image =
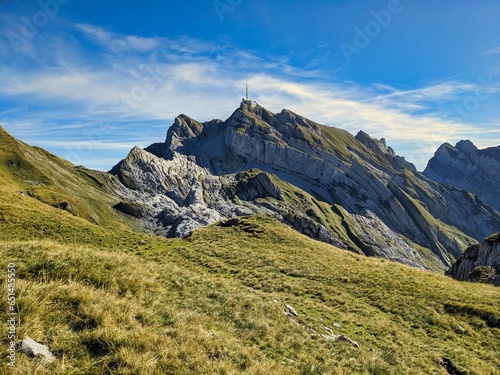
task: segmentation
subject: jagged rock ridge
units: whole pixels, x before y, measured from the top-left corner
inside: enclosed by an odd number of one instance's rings
[[[480,150],[470,140],[464,140],[457,143],[454,147],[447,143],[440,146],[433,157],[429,161],[427,166],[423,173],[429,178],[442,183],[451,184],[457,187],[471,192],[477,195],[483,201],[498,211],[500,211],[500,146],[492,147]]]
[[[458,280],[465,281],[478,281],[490,283],[494,285],[500,286],[500,233],[488,238],[479,244],[471,246],[465,251],[446,273],[448,275]]]
[[[122,205],[157,232],[169,236],[187,235],[192,229],[229,217],[258,214],[270,215],[314,238],[366,255],[381,256],[418,267],[446,269],[467,245],[500,229],[500,215],[462,190],[433,182],[417,172],[414,166],[400,157],[382,140],[376,140],[361,132],[355,137],[346,131],[321,125],[287,110],[274,114],[259,105],[245,102],[226,121],[216,120],[202,123],[181,114],[169,129],[165,142],[153,144],[144,150],[137,147],[110,172],[118,177],[125,187],[115,192],[123,198]]]

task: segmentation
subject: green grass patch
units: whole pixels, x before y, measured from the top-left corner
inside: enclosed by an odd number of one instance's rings
[[[169,241],[155,237],[134,237],[124,232],[127,241],[114,245],[68,245],[63,241],[45,240],[23,241],[4,239],[0,244],[0,257],[6,261],[16,263],[18,281],[16,290],[20,321],[18,337],[27,335],[49,346],[59,359],[48,367],[18,352],[18,373],[62,374],[75,373],[192,373],[311,374],[315,373],[362,374],[415,374],[444,373],[440,362],[445,356],[458,368],[470,374],[493,374],[500,364],[497,354],[500,330],[498,326],[500,294],[493,286],[457,282],[446,277],[381,260],[358,256],[312,240],[267,217],[252,217],[233,227],[212,226],[195,231],[186,241]],[[360,350],[340,341],[329,341],[318,334],[325,334],[325,326],[360,343]],[[288,319],[283,312],[286,303],[298,311],[297,324]],[[0,300],[0,310],[6,311],[5,293]],[[86,227],[73,227],[78,232]],[[7,336],[3,325],[2,338]]]

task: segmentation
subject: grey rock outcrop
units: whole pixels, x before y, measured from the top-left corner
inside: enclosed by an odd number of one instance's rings
[[[51,352],[48,347],[37,342],[30,337],[26,337],[21,341],[20,346],[20,350],[26,354],[35,357],[42,357],[42,360],[46,363],[50,363],[56,360],[55,356]]]
[[[285,315],[292,317],[297,317],[298,315],[298,314],[294,308],[290,305],[286,305],[285,308],[284,313],[285,311]]]
[[[468,140],[464,140],[457,143],[454,147],[447,143],[440,146],[424,171],[424,175],[433,180],[441,183],[450,184],[475,194],[484,202],[500,212],[500,146],[479,150],[473,143]]]
[[[308,236],[358,253],[386,258],[416,267],[443,270],[449,267],[467,245],[500,230],[500,215],[465,192],[452,186],[444,186],[428,179],[386,145],[385,140],[377,140],[362,132],[355,137],[346,131],[318,124],[287,110],[273,113],[258,105],[244,102],[226,121],[216,120],[202,123],[181,114],[168,130],[166,140],[143,149],[136,147],[111,171],[122,184],[110,187],[122,200],[116,208],[143,221],[145,227],[159,234],[169,236],[185,236],[195,228],[229,218],[258,214],[272,216]]]
[[[471,246],[465,251],[446,273],[449,276],[461,281],[478,281],[490,283],[494,285],[500,286],[500,233],[488,238],[479,244]]]

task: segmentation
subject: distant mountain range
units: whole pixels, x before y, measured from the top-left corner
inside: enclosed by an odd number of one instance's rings
[[[498,201],[498,147],[479,151],[468,141],[459,142],[455,148],[447,144],[441,146],[423,174],[388,146],[384,139],[378,140],[361,131],[355,137],[344,130],[321,125],[287,110],[274,114],[253,101],[244,101],[226,121],[217,120],[201,123],[184,115],[178,116],[168,130],[166,140],[143,149],[136,147],[108,173],[77,167],[39,148],[29,146],[13,138],[0,127],[0,148],[3,182],[12,184],[32,197],[93,223],[124,227],[132,225],[166,237],[188,237],[192,230],[221,220],[258,214],[273,217],[310,237],[356,253],[385,258],[413,266],[442,272],[450,267],[466,248],[500,230],[500,213],[494,209]]]
[[[442,271],[450,266],[466,247],[500,230],[500,214],[486,203],[493,202],[483,190],[475,190],[482,198],[449,183],[443,184],[449,176],[434,167],[437,163],[431,161],[424,174],[418,172],[414,166],[387,146],[384,139],[378,140],[363,132],[353,136],[345,130],[324,126],[287,110],[274,114],[253,101],[245,101],[227,120],[217,120],[201,123],[185,115],[178,116],[168,131],[166,140],[143,149],[136,147],[109,172],[121,181],[106,187],[121,200],[114,208],[140,220],[143,226],[158,234],[169,236],[188,236],[191,230],[223,219],[258,214],[269,215],[311,237],[357,253],[381,257],[418,267]],[[489,158],[491,151],[474,151],[481,155],[470,161],[470,165]],[[467,186],[480,186],[482,181],[474,182],[471,165]],[[446,159],[440,165],[443,172],[452,169],[446,167]]]
[[[498,211],[500,211],[500,146],[492,147],[480,150],[469,140],[457,142],[454,148],[451,144],[446,143],[439,147],[434,156],[429,162],[423,173],[429,178],[444,184],[450,184],[473,193],[477,195],[483,201]]]

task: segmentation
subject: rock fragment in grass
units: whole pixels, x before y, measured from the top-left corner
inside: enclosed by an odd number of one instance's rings
[[[285,314],[290,317],[297,317],[298,315],[298,314],[295,309],[291,306],[290,305],[286,305],[285,308]]]
[[[238,218],[232,218],[227,220],[219,222],[219,226],[224,227],[230,227],[239,225],[241,222],[242,221]]]
[[[328,334],[329,335],[321,334],[320,336],[328,340],[337,341],[337,340],[346,342],[350,344],[356,348],[360,348],[360,345],[355,341],[348,337],[344,335],[336,335],[331,329],[327,327],[323,327],[324,329]]]
[[[22,341],[20,345],[20,350],[26,354],[35,357],[41,356],[43,361],[47,363],[51,363],[51,362],[55,361],[56,357],[52,354],[47,346],[38,343],[29,337],[25,337]]]
[[[464,333],[466,332],[464,331],[466,331],[464,327],[463,327],[459,324],[457,322],[456,327],[456,328],[459,332]]]

